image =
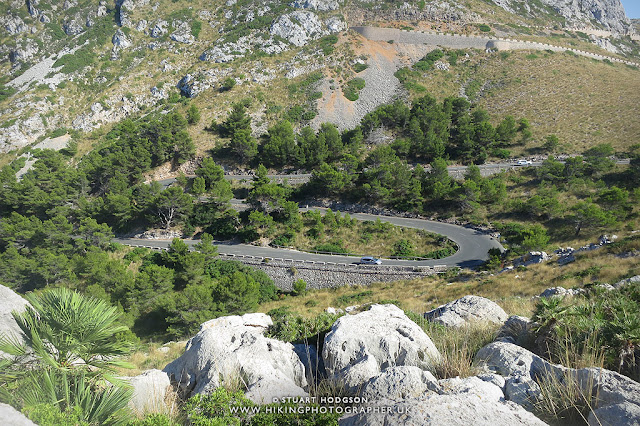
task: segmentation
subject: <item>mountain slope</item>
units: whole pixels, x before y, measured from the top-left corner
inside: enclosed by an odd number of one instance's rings
[[[0,70],[4,76],[0,81],[0,153],[15,150],[39,140],[62,126],[87,133],[107,124],[179,101],[176,94],[196,98],[206,124],[225,116],[232,103],[246,96],[256,101],[252,107],[256,133],[292,108],[300,108],[316,127],[324,119],[340,123],[342,110],[357,111],[356,117],[403,93],[385,90],[375,97],[375,81],[396,83],[388,63],[382,75],[366,70],[367,81],[361,101],[352,102],[343,97],[343,87],[355,76],[354,65],[368,61],[378,64],[376,46],[360,47],[361,39],[345,31],[348,26],[366,23],[471,34],[485,34],[546,42],[631,59],[638,58],[638,46],[626,35],[629,23],[617,0],[553,1],[482,0],[396,3],[323,0],[281,2],[236,0],[205,2],[131,0],[95,3],[87,0],[67,0],[62,4],[49,0],[11,1],[0,6]],[[616,64],[607,80],[628,80],[633,87],[634,75]],[[412,55],[390,59],[397,67],[420,58]],[[608,105],[620,100],[605,90],[600,94]],[[220,89],[232,78],[237,87],[227,93]],[[591,26],[576,33],[568,28],[583,25]],[[304,84],[304,90],[293,90],[291,85]],[[505,114],[521,115],[518,111],[506,109]],[[538,72],[546,73],[553,70],[539,67]],[[313,97],[322,94],[319,104]],[[197,140],[205,136],[193,133]]]

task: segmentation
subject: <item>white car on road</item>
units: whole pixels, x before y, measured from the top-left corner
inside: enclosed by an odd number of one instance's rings
[[[515,165],[522,166],[532,165],[532,161],[528,160],[518,160]]]
[[[360,264],[366,264],[377,265],[381,265],[382,261],[380,259],[370,256],[365,256],[360,259]]]

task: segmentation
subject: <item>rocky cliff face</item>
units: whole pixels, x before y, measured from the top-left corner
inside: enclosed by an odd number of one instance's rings
[[[564,18],[567,26],[601,26],[615,33],[621,33],[626,34],[629,30],[631,23],[625,12],[620,0],[540,0],[540,2],[529,0],[493,0],[495,4],[512,13],[521,13],[530,14],[534,16],[546,10],[539,5],[542,4],[550,8],[546,12],[553,11]]]

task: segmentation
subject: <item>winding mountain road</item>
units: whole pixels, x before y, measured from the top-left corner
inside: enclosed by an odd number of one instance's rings
[[[488,250],[494,248],[505,250],[496,239],[487,234],[472,228],[439,222],[420,219],[374,215],[361,213],[350,213],[353,218],[364,221],[374,221],[378,219],[398,226],[419,229],[445,236],[458,245],[458,251],[453,255],[442,259],[422,260],[407,260],[385,259],[382,265],[389,266],[424,266],[428,267],[439,266],[470,268],[480,265],[486,260]],[[220,253],[230,255],[239,255],[281,259],[291,259],[295,261],[318,262],[353,263],[359,260],[352,256],[329,255],[301,252],[296,250],[270,247],[261,247],[250,245],[233,243],[226,241],[215,241],[219,248]],[[514,162],[479,165],[482,175],[492,174],[508,168],[531,167],[539,167],[543,163],[538,161],[525,165],[518,165]],[[113,241],[127,245],[158,248],[167,248],[171,242],[167,240],[158,240],[123,238],[118,238]],[[286,179],[307,180],[312,176],[309,174],[269,175],[270,179],[279,180]],[[449,174],[465,174],[467,166],[448,166]],[[225,175],[225,179],[230,180],[252,179],[253,175]],[[233,209],[242,210],[247,207],[241,201],[234,198],[231,202]],[[165,188],[175,183],[175,177],[157,181]],[[617,159],[616,164],[629,164],[629,159]],[[183,240],[190,246],[196,244],[198,240]],[[301,207],[301,211],[310,210]]]
[[[446,236],[457,244],[460,249],[453,255],[442,259],[422,260],[417,261],[407,260],[384,259],[383,266],[457,266],[463,268],[471,268],[479,265],[487,259],[487,253],[490,248],[497,248],[503,250],[501,244],[492,237],[482,232],[471,228],[439,222],[420,219],[383,216],[360,213],[350,213],[351,217],[363,221],[368,220],[373,221],[377,219],[399,226],[424,230]],[[360,260],[354,257],[335,255],[327,255],[302,252],[296,250],[256,246],[244,244],[231,243],[227,241],[216,241],[220,253],[230,255],[239,255],[272,258],[291,259],[297,261],[318,262],[353,263]],[[126,245],[159,248],[168,248],[170,240],[157,240],[126,238],[117,238],[113,241]],[[184,240],[191,247],[199,240]]]

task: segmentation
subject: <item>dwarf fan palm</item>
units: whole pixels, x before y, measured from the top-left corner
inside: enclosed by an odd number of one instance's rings
[[[119,423],[115,414],[126,407],[131,393],[122,383],[109,375],[115,367],[126,365],[116,358],[129,350],[127,344],[118,340],[116,335],[128,329],[121,324],[117,310],[103,301],[84,296],[64,288],[59,288],[25,296],[30,304],[23,313],[13,312],[12,314],[22,333],[21,339],[17,338],[0,337],[0,349],[12,357],[0,360],[0,380],[3,384],[0,399],[18,406],[33,406],[44,403],[59,408],[61,412],[79,409],[82,419],[92,424]]]

